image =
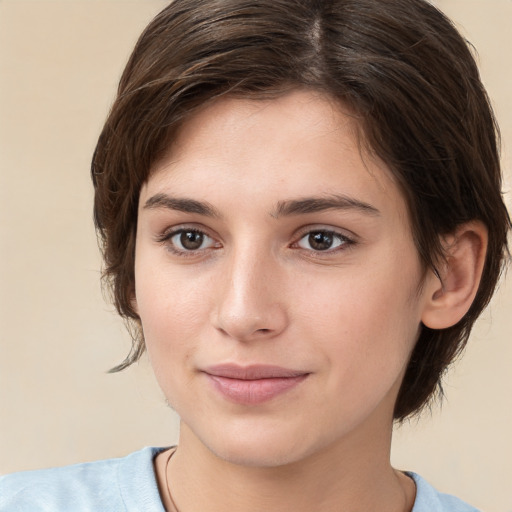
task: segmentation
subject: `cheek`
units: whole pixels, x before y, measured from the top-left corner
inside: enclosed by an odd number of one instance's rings
[[[366,380],[371,381],[389,370],[390,375],[400,372],[406,363],[416,340],[421,318],[418,298],[415,293],[419,274],[415,265],[408,269],[399,264],[382,266],[377,263],[365,272],[349,271],[341,273],[335,277],[312,280],[295,289],[293,295],[301,303],[297,307],[302,332],[308,337],[316,340],[317,348],[325,353],[325,357],[331,359],[331,363],[344,367],[344,373],[333,371],[333,375],[344,375],[359,381],[364,373]],[[305,287],[309,290],[307,294],[299,290]]]
[[[141,258],[139,267],[136,266],[136,291],[138,311],[141,320],[147,351],[158,381],[170,379],[184,368],[184,363],[196,350],[205,321],[208,317],[208,301],[203,291],[204,287],[201,283],[170,272],[160,272],[152,271],[154,266],[145,264]]]

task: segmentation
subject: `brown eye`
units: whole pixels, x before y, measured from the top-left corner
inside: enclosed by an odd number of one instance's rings
[[[197,251],[214,247],[215,245],[215,241],[202,231],[190,229],[179,229],[166,236],[161,240],[170,242],[169,246],[179,253],[183,253]]]
[[[297,245],[302,248],[317,251],[325,251],[332,250],[351,243],[351,240],[340,234],[332,231],[324,230],[320,230],[316,231],[312,231],[308,233],[300,239]]]
[[[179,236],[180,245],[187,250],[196,250],[200,248],[203,243],[204,239],[204,234],[196,231],[183,231]]]
[[[325,250],[330,249],[333,243],[333,237],[331,233],[321,232],[314,233],[309,233],[308,240],[309,244],[313,249],[321,251]]]

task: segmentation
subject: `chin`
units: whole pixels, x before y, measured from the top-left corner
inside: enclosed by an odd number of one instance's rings
[[[273,468],[289,465],[299,461],[307,456],[302,447],[297,447],[283,446],[283,444],[277,444],[272,443],[268,444],[264,442],[252,443],[247,442],[245,443],[230,443],[230,446],[215,447],[212,451],[216,456],[229,463],[240,466],[259,468]]]
[[[212,453],[217,457],[229,463],[241,466],[266,468],[283,466],[295,463],[306,458],[319,449],[321,449],[319,440],[308,439],[303,430],[299,432],[287,430],[282,423],[265,429],[262,425],[247,425],[243,428],[230,429],[229,433],[226,429],[214,437],[212,436],[213,430],[208,431],[205,436],[198,436],[200,442]]]

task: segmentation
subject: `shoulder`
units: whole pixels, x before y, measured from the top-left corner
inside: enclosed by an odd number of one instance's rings
[[[154,448],[146,448],[122,458],[79,464],[57,468],[16,473],[0,477],[0,512],[23,512],[50,511],[55,512],[108,510],[112,512],[132,510],[145,510],[153,512],[163,512],[153,468],[153,458],[162,449]]]
[[[416,487],[416,500],[412,512],[479,512],[477,509],[468,504],[456,497],[448,494],[440,493],[425,480],[415,473],[408,472],[407,474],[415,481]]]

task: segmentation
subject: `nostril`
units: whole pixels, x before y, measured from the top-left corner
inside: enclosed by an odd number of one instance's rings
[[[287,322],[287,315],[284,307],[280,304],[265,300],[257,301],[246,300],[246,298],[243,294],[239,297],[232,297],[221,302],[218,307],[213,309],[211,321],[214,328],[224,336],[230,337],[240,341],[261,340],[277,336],[286,328]]]

